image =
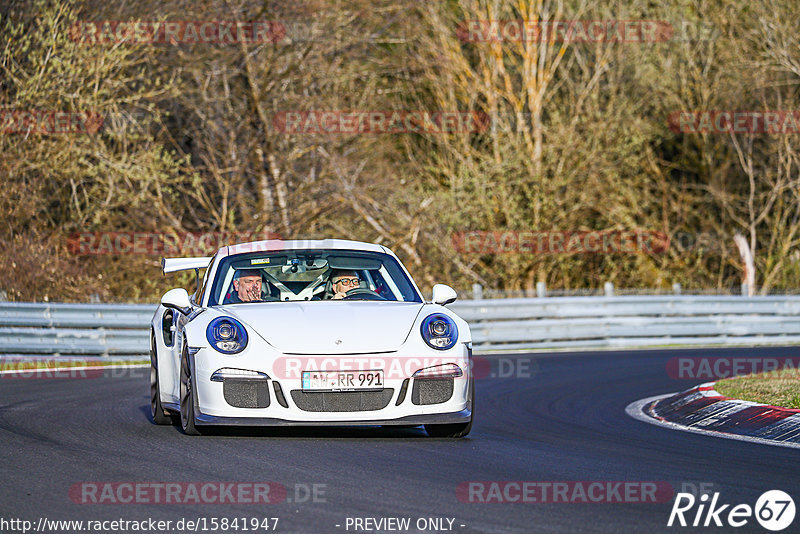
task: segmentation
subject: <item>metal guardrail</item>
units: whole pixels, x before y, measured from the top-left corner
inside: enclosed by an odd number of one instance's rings
[[[448,306],[470,323],[476,350],[575,347],[606,347],[705,344],[739,344],[800,343],[800,296],[765,296],[761,297],[672,295],[666,296],[581,297],[532,298],[458,301]],[[151,305],[19,303],[0,303],[0,353],[113,356],[118,355],[146,355],[149,350],[148,329],[155,307]]]
[[[112,356],[117,355],[145,355],[149,353],[149,324],[156,307],[151,305],[88,304],[38,303],[6,303],[0,303],[0,353]]]
[[[449,306],[471,324],[474,345],[479,349],[648,346],[659,345],[800,343],[800,296],[759,296],[755,297],[670,295],[666,296],[579,297],[533,298],[462,301]]]

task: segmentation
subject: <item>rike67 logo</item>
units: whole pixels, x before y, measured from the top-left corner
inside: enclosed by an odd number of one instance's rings
[[[733,506],[729,504],[718,504],[720,493],[715,491],[709,502],[709,494],[703,494],[697,500],[692,493],[678,493],[669,516],[667,526],[672,527],[674,523],[681,526],[704,527],[720,527],[727,526],[737,528],[747,525],[753,517],[764,528],[771,531],[782,531],[792,524],[795,517],[795,504],[791,496],[780,490],[771,490],[762,494],[757,500],[754,508],[747,504],[740,504]]]

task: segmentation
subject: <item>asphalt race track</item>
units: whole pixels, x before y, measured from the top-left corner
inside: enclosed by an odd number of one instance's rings
[[[348,526],[348,518],[410,518],[412,529],[419,518],[451,518],[453,532],[708,532],[714,528],[666,527],[674,496],[657,503],[615,503],[461,502],[456,487],[470,481],[585,481],[651,481],[669,484],[676,492],[702,484],[720,494],[720,503],[754,505],[760,493],[779,488],[797,497],[800,486],[800,454],[795,450],[676,431],[636,421],[624,413],[628,403],[646,397],[686,389],[705,380],[677,380],[667,375],[667,361],[679,355],[797,356],[798,348],[708,349],[496,355],[487,358],[504,359],[503,372],[520,376],[488,377],[476,381],[477,419],[468,440],[429,439],[422,429],[236,429],[199,437],[185,436],[175,427],[153,425],[150,421],[147,369],[117,371],[116,376],[78,379],[0,379],[1,518],[100,520],[190,519],[278,517],[277,532],[375,532]],[[149,502],[81,504],[75,488],[111,483],[195,482],[274,482],[286,488],[286,498],[275,504],[153,504]],[[741,531],[767,532],[752,519]],[[785,532],[800,531],[800,518]]]

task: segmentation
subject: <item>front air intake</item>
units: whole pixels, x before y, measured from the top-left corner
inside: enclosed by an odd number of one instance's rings
[[[313,412],[352,412],[380,410],[387,406],[393,396],[394,390],[389,388],[380,391],[324,392],[308,392],[300,390],[291,390],[291,397],[300,410]]]
[[[418,405],[426,405],[443,403],[448,401],[452,397],[454,389],[454,378],[415,378],[413,383],[411,399],[413,404]]]
[[[268,385],[267,381],[244,380],[238,379],[223,379],[223,393],[225,401],[232,407],[243,408],[265,408],[270,406],[270,398]]]

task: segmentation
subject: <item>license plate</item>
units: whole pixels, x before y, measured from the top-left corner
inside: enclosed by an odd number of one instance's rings
[[[302,374],[302,390],[307,391],[349,391],[384,390],[384,374],[383,370],[369,370],[367,371],[304,371]]]

